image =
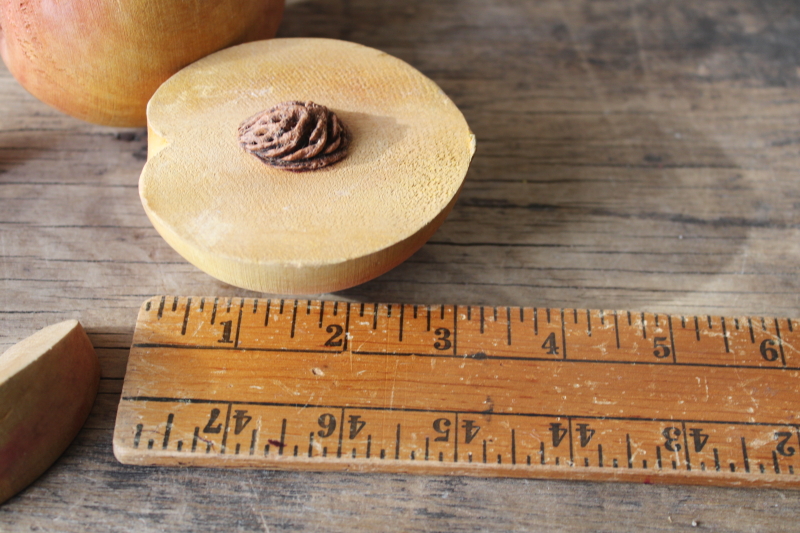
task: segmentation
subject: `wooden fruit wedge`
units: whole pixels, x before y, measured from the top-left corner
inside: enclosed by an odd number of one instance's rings
[[[242,45],[215,53],[183,69],[160,87],[148,105],[149,157],[140,179],[140,195],[148,217],[165,240],[194,265],[225,282],[256,291],[299,294],[331,292],[358,284],[384,273],[412,255],[436,230],[454,205],[475,149],[475,139],[460,111],[435,83],[407,64],[378,50],[347,42],[327,39],[278,39]],[[309,172],[296,172],[267,165],[240,146],[239,128],[248,118],[288,102],[314,103],[330,109],[346,127],[350,137],[347,157],[333,164]]]
[[[97,393],[100,373],[99,364],[94,349],[81,325],[76,320],[69,320],[45,328],[13,346],[0,356],[0,504],[35,480],[60,456],[74,438],[84,423],[90,411]]]

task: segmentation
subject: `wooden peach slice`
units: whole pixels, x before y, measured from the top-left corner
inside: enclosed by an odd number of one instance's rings
[[[256,291],[299,294],[336,291],[362,283],[400,264],[430,238],[454,205],[475,148],[475,141],[462,114],[436,84],[402,61],[374,49],[347,42],[325,39],[277,39],[241,45],[212,54],[180,71],[161,86],[148,104],[149,155],[139,182],[141,200],[152,223],[169,244],[194,265],[225,282]],[[238,128],[248,118],[284,103],[312,102],[328,108],[343,122],[350,136],[345,159],[316,170],[299,173],[269,166],[240,146]]]
[[[64,451],[77,434],[89,414],[97,392],[100,373],[98,359],[86,334],[78,321],[70,320],[47,327],[13,346],[0,356],[0,504],[29,484],[45,471]]]

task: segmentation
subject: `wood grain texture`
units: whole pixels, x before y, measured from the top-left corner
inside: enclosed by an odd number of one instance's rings
[[[458,203],[438,234],[408,261],[370,283],[326,297],[350,300],[632,309],[657,312],[797,316],[800,309],[800,181],[798,175],[800,117],[800,9],[794,1],[721,0],[660,2],[476,0],[370,2],[359,0],[300,0],[289,2],[280,35],[340,38],[379,48],[412,64],[439,84],[461,109],[480,142]],[[80,318],[96,346],[103,372],[100,394],[85,431],[46,475],[0,508],[0,525],[8,531],[184,531],[220,528],[261,531],[313,530],[506,531],[553,529],[564,531],[668,531],[697,528],[718,531],[792,531],[800,505],[797,492],[380,475],[284,473],[125,467],[115,462],[111,450],[113,422],[138,306],[156,293],[256,296],[213,280],[181,259],[151,228],[138,200],[136,182],[146,155],[145,131],[98,128],[61,116],[26,94],[5,71],[0,78],[0,317],[0,344],[8,347],[43,326],[68,318]]]

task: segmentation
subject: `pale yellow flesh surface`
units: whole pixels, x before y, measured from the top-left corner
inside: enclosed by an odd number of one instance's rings
[[[148,105],[149,157],[140,180],[140,194],[147,214],[158,231],[185,258],[208,273],[231,284],[263,292],[312,293],[336,291],[368,280],[403,262],[433,234],[454,204],[474,150],[474,139],[460,111],[434,83],[407,64],[380,51],[347,42],[323,39],[277,39],[238,46],[209,56],[176,74],[158,90]],[[353,132],[349,157],[336,164],[314,172],[297,173],[271,168],[238,147],[237,128],[244,119],[279,103],[292,100],[313,101],[332,109]]]
[[[81,428],[92,407],[98,388],[100,373],[98,359],[86,333],[77,321],[70,320],[47,327],[15,345],[0,356],[0,504],[35,480],[62,454]]]

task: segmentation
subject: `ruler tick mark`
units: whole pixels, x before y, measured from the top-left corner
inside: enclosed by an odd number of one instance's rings
[[[670,336],[670,342],[672,350],[672,359],[673,363],[677,363],[677,353],[675,345],[674,337],[672,320],[672,316],[668,315],[667,317]]]
[[[238,318],[236,331],[235,335],[234,346],[236,349],[239,345],[240,331],[241,327],[243,310],[244,306],[244,300],[241,300],[239,308]]]
[[[373,321],[372,330],[376,330],[378,325],[379,305],[378,303],[374,303],[373,316]]]
[[[175,312],[177,309],[178,302],[178,298],[177,296],[173,298],[172,308],[172,312]]]
[[[729,343],[727,329],[726,331],[726,326],[724,317],[721,317],[721,325],[726,353],[730,353]]]
[[[629,434],[626,434],[626,446],[627,460],[627,464],[629,469],[633,468],[633,458],[631,441],[630,436]]]
[[[136,427],[136,431],[133,442],[133,446],[134,448],[138,448],[143,428],[143,424],[139,423]]]
[[[783,341],[781,335],[778,319],[776,317],[774,320],[776,331],[776,335],[778,339],[778,344],[780,352],[782,365],[785,367],[786,365],[784,350],[783,345]]]
[[[213,324],[214,326],[216,317],[218,304],[218,298],[216,298],[215,297],[212,312],[211,319],[210,322],[212,326]]]
[[[642,335],[644,339],[647,339],[646,324],[646,320],[644,312],[642,312],[640,318],[641,319]]]
[[[169,413],[166,426],[164,437],[162,445],[162,450],[166,450],[168,446],[172,429],[173,428],[174,418],[175,415],[173,413]]]
[[[227,441],[230,425],[230,419],[232,407],[232,403],[228,403],[225,425],[223,429],[222,440],[220,452],[221,454],[225,454]]]
[[[191,296],[187,300],[181,331],[181,336],[185,336],[187,328],[191,306],[192,300]]]
[[[161,296],[160,302],[158,310],[157,317],[160,321],[161,317],[162,319],[165,302],[165,296]]]
[[[591,337],[592,335],[591,320],[591,314],[589,310],[587,308],[586,312],[587,324],[587,336]]]
[[[268,328],[270,315],[271,299],[268,299],[266,308],[264,326]]]
[[[320,310],[319,315],[318,328],[322,329],[324,313],[325,301],[320,302]]]
[[[400,308],[399,325],[398,340],[400,342],[404,341],[403,340],[404,318],[404,313],[405,305],[401,303]]]
[[[747,447],[745,437],[741,437],[741,444],[743,460],[745,470],[748,474],[750,471],[750,466]]]
[[[297,309],[298,305],[297,300],[295,300],[293,306],[292,321],[291,325],[290,338],[294,338],[295,334],[297,317]]]
[[[512,345],[512,339],[511,314],[510,307],[506,307],[507,325],[507,345],[510,346]]]
[[[287,419],[283,417],[282,421],[280,438],[278,446],[278,455],[281,456],[283,455],[283,450],[285,446],[285,442],[287,425]]]

